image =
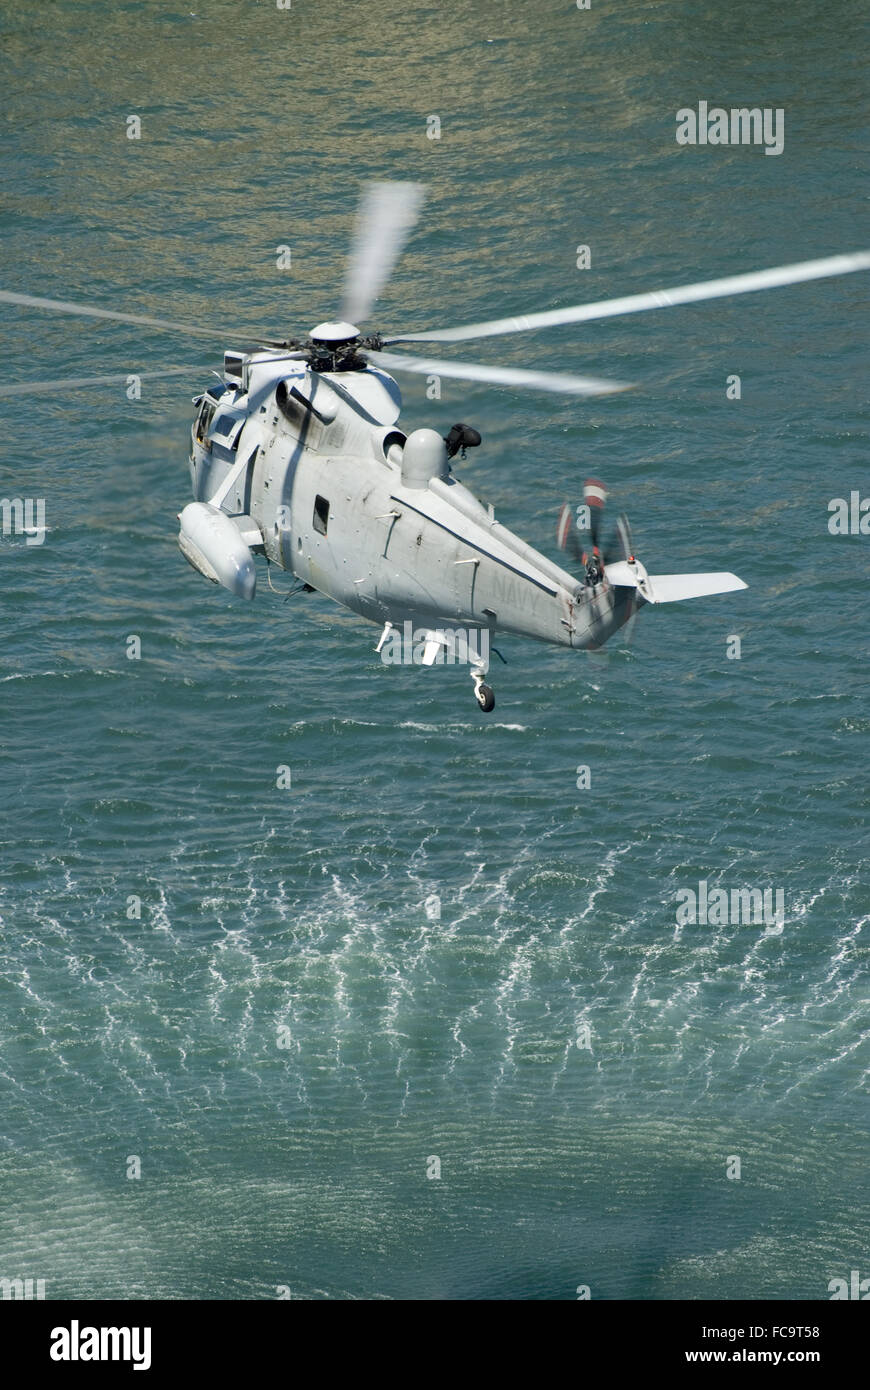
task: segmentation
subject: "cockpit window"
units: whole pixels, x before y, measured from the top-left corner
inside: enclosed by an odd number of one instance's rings
[[[216,409],[216,403],[206,396],[203,400],[196,425],[195,437],[198,443],[202,444],[206,442],[206,437]]]

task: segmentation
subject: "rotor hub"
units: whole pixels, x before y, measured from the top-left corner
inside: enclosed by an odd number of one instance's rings
[[[310,338],[313,343],[326,346],[331,352],[343,345],[352,343],[358,340],[360,335],[359,329],[354,325],[344,321],[323,322],[310,330]]]

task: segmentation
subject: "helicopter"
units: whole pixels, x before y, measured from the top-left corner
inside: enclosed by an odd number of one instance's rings
[[[576,574],[555,563],[502,524],[453,473],[451,460],[482,443],[478,431],[460,422],[443,435],[428,426],[400,429],[401,395],[393,374],[413,373],[594,397],[630,390],[630,383],[562,373],[434,359],[388,350],[409,343],[447,343],[534,330],[756,291],[870,268],[870,251],[834,256],[680,287],[464,326],[393,335],[361,332],[419,216],[426,190],[417,182],[370,183],[363,189],[338,318],[317,324],[306,337],[278,341],[239,331],[220,334],[245,346],[224,351],[222,376],[193,398],[189,468],[194,499],[178,513],[180,551],[199,574],[246,601],[255,597],[258,556],[292,574],[301,590],[319,592],[381,628],[378,653],[401,634],[415,633],[421,665],[455,660],[468,665],[478,708],[490,713],[496,702],[488,677],[493,637],[511,634],[570,649],[599,649],[644,606],[723,594],[748,587],[731,572],[650,575],[634,553],[628,521],[620,515],[611,541],[604,540],[605,487],[596,479],[586,480],[582,513],[564,505],[558,518],[557,545],[575,561]],[[218,330],[0,290],[0,302],[214,338]],[[127,378],[110,376],[51,383],[75,387]],[[27,383],[0,389],[0,395],[41,387]],[[182,374],[189,369],[175,368],[149,376]]]

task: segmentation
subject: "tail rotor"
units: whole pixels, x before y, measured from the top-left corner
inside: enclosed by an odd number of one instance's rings
[[[588,519],[588,529],[591,541],[592,551],[598,551],[605,506],[608,496],[607,491],[603,483],[596,479],[590,478],[584,484],[584,505]]]
[[[586,569],[586,583],[602,582],[605,566],[615,559],[628,559],[631,554],[631,536],[627,518],[621,515],[617,520],[614,532],[607,542],[603,541],[606,502],[609,494],[604,484],[599,479],[589,478],[584,482],[583,503],[576,518],[567,502],[561,507],[557,529],[557,545],[570,554],[573,560]]]
[[[584,483],[583,504],[576,519],[569,504],[562,504],[557,529],[557,542],[560,549],[565,550],[582,570],[585,585],[594,592],[608,577],[606,568],[616,561],[633,562],[633,545],[631,531],[627,517],[623,514],[619,515],[611,532],[605,540],[605,512],[608,495],[607,487],[598,479],[589,477]],[[636,612],[639,605],[636,589],[622,591],[619,602],[622,613],[620,626],[627,623],[626,637],[630,639]]]

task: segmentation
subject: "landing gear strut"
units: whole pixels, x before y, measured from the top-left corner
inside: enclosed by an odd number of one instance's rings
[[[491,712],[495,706],[495,696],[492,688],[484,683],[483,678],[484,673],[479,670],[472,670],[471,674],[474,682],[474,694],[480,709],[484,712]]]

